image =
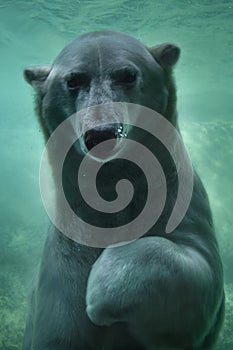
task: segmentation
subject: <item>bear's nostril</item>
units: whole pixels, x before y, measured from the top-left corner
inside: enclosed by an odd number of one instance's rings
[[[95,147],[95,146],[100,145],[96,151],[94,149],[92,152],[95,156],[103,158],[107,156],[115,147],[117,143],[116,132],[115,128],[111,127],[107,127],[103,128],[94,128],[89,130],[85,133],[84,138],[85,144],[89,152],[90,151]],[[99,144],[109,140],[109,142],[102,145],[102,146]]]

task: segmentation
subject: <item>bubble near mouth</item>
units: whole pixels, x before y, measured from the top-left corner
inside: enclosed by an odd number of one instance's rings
[[[116,136],[119,138],[125,138],[127,137],[127,133],[124,129],[123,125],[121,123],[118,127]]]

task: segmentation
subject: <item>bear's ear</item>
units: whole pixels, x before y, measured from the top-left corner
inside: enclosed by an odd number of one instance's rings
[[[163,43],[165,44],[158,45],[151,48],[149,48],[149,50],[152,55],[161,66],[165,69],[170,69],[175,65],[179,58],[180,54],[180,48],[174,44],[168,43]]]
[[[27,82],[34,87],[34,88],[37,92],[41,92],[45,82],[51,70],[51,67],[49,66],[35,66],[33,67],[29,67],[24,70],[24,77]]]

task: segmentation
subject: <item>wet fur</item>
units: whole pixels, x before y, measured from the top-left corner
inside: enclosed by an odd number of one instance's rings
[[[132,243],[116,248],[100,249],[80,245],[69,239],[52,226],[48,234],[38,275],[32,293],[24,341],[23,350],[176,350],[213,350],[222,322],[224,313],[224,299],[222,269],[207,196],[201,181],[195,173],[193,197],[186,216],[176,230],[170,234],[165,234],[164,228],[173,204],[177,189],[171,175],[169,198],[160,219],[146,236]],[[59,123],[77,110],[106,101],[107,98],[99,82],[92,85],[93,98],[80,100],[79,96],[71,97],[62,84],[61,64],[63,71],[68,70],[86,55],[86,62],[93,60],[91,67],[97,65],[94,53],[104,50],[101,71],[91,74],[104,74],[105,64],[114,67],[115,61],[119,58],[131,61],[142,71],[143,86],[127,92],[122,86],[114,87],[111,93],[115,101],[122,100],[126,102],[139,103],[160,112],[178,129],[176,107],[176,91],[172,72],[179,55],[179,50],[175,45],[169,44],[148,49],[136,40],[126,35],[113,32],[97,32],[82,36],[66,47],[50,67],[29,68],[25,70],[25,78],[36,90],[36,110],[46,140]],[[73,190],[67,184],[74,206],[82,217],[85,213],[85,208],[72,197]],[[110,60],[103,58],[116,48],[120,47]],[[159,96],[159,91],[166,91],[168,95],[166,102],[162,92]],[[72,176],[72,168],[67,168],[67,176]],[[138,180],[139,190],[143,190]],[[93,50],[88,54],[89,46]],[[58,66],[59,75],[55,75]],[[167,166],[168,172],[173,170]]]

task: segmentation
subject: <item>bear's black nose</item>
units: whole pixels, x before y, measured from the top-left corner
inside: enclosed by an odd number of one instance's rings
[[[115,147],[117,143],[116,131],[115,127],[111,126],[106,126],[102,127],[97,127],[89,130],[85,133],[84,137],[84,141],[88,151],[92,150],[92,154],[97,157],[104,158],[108,156],[113,150]],[[98,145],[99,145],[98,149],[96,151],[91,149]],[[102,142],[109,140],[109,142],[102,145],[100,145]]]

